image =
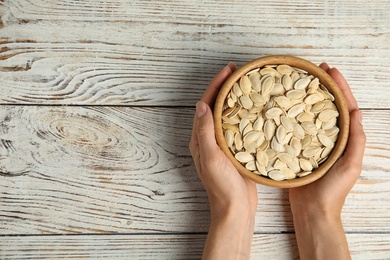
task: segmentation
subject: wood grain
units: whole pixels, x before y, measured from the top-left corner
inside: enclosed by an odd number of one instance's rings
[[[65,258],[156,259],[199,259],[209,223],[209,207],[207,197],[199,180],[187,147],[192,127],[193,107],[214,75],[231,60],[240,66],[253,59],[270,54],[288,54],[301,57],[318,64],[324,61],[339,68],[349,82],[360,107],[364,109],[364,124],[367,134],[367,146],[362,174],[346,201],[342,215],[353,259],[390,259],[390,219],[389,185],[390,177],[390,109],[388,88],[390,51],[390,4],[389,0],[367,1],[362,0],[290,1],[189,1],[142,1],[112,0],[108,1],[0,0],[0,259],[61,259]],[[251,258],[298,259],[287,191],[258,185],[259,203]]]
[[[140,2],[115,0],[109,2],[79,1],[58,2],[49,1],[5,0],[1,8],[3,27],[0,32],[0,103],[13,104],[144,105],[183,106],[194,105],[201,95],[209,80],[230,61],[234,61],[239,65],[268,54],[291,54],[307,59],[318,64],[323,61],[339,68],[347,78],[362,108],[389,108],[387,88],[390,70],[387,64],[390,57],[390,15],[388,11],[390,3],[386,0],[372,2],[359,0],[341,2],[337,1],[313,1],[305,4],[300,1],[290,1],[282,4],[269,1],[254,4],[249,1],[202,2],[202,6],[190,1],[162,1],[153,4]]]
[[[102,233],[113,232],[207,232],[209,220],[207,197],[199,181],[187,147],[192,124],[193,109],[172,108],[79,107],[1,106],[0,111],[1,130],[0,156],[1,223],[0,234]],[[386,198],[389,192],[390,138],[389,133],[383,126],[390,121],[390,111],[364,111],[364,119],[368,140],[363,173],[347,200],[343,213],[344,225],[347,231],[360,232],[389,231],[390,203]],[[269,232],[292,231],[293,227],[286,190],[279,190],[259,185],[259,206],[256,222],[256,231]]]
[[[200,234],[189,234],[187,235],[161,235],[157,237],[145,235],[99,235],[77,236],[44,236],[0,237],[0,258],[7,259],[62,259],[66,258],[79,259],[194,259],[200,259],[206,235]],[[299,259],[299,255],[294,234],[255,234],[253,239],[252,246],[251,259]],[[384,234],[347,234],[351,255],[353,260],[382,259],[388,259],[390,256],[390,252],[388,248],[388,236]]]

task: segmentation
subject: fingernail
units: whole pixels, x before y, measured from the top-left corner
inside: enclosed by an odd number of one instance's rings
[[[198,118],[200,118],[206,114],[206,110],[207,110],[206,104],[202,101],[198,101],[196,105],[196,114]]]
[[[362,113],[360,109],[357,114],[358,120],[358,121],[362,126]]]
[[[229,62],[228,65],[223,68],[223,70],[224,70],[228,69],[233,72],[234,71],[236,66],[235,66],[234,62]]]
[[[227,69],[231,70],[231,67],[229,65],[225,66],[222,70],[227,70]]]

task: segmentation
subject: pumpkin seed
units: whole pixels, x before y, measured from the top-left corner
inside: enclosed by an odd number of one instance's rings
[[[297,117],[298,114],[302,113],[305,107],[305,104],[304,103],[300,103],[300,104],[295,105],[288,110],[287,116],[291,118],[293,117]]]
[[[265,167],[268,163],[269,159],[267,153],[262,150],[258,149],[260,150],[257,150],[256,156],[256,160],[259,165]]]
[[[302,78],[297,81],[296,82],[294,85],[294,89],[306,89],[309,84],[312,81],[308,78]]]
[[[323,122],[328,122],[333,119],[337,117],[339,115],[338,111],[332,110],[325,110],[321,112],[318,116],[319,119]]]
[[[253,105],[253,102],[251,98],[247,95],[244,95],[240,97],[240,101],[242,106],[246,109],[250,109]]]
[[[232,147],[234,142],[234,135],[233,131],[229,130],[225,131],[225,136],[226,142],[228,147]]]
[[[243,139],[244,143],[251,143],[255,142],[258,137],[260,137],[261,133],[262,132],[256,131],[252,131],[248,132],[248,133],[244,135]]]
[[[317,136],[319,140],[324,146],[329,147],[333,147],[334,145],[334,143],[327,135],[323,134],[318,134]]]
[[[276,68],[277,71],[281,74],[288,74],[288,75],[292,73],[294,70],[291,66],[283,64],[284,65],[278,65]]]
[[[290,98],[291,99],[300,99],[304,98],[306,94],[304,90],[298,89],[293,89],[286,92],[286,97]]]
[[[282,78],[282,82],[283,86],[285,89],[287,91],[291,89],[292,89],[293,85],[293,81],[291,77],[289,76],[291,75],[284,75]]]
[[[247,152],[237,152],[239,153],[235,154],[235,158],[240,162],[243,163],[247,163],[251,161],[254,161],[254,156]]]
[[[274,135],[276,128],[275,124],[271,121],[273,120],[268,119],[268,121],[267,119],[264,125],[264,135],[266,140],[270,141]]]
[[[250,82],[249,77],[245,75],[240,78],[240,83],[239,83],[241,90],[243,94],[249,95],[249,94],[251,91],[251,86],[252,88],[251,81]]]
[[[302,159],[299,159],[300,168],[304,171],[312,171],[313,167],[309,160],[304,159],[300,158]]]
[[[269,177],[274,180],[281,181],[287,179],[287,175],[281,171],[273,170],[274,171],[270,171],[268,174]]]
[[[261,85],[262,91],[261,89],[262,93],[260,93],[264,96],[269,95],[272,90],[274,86],[275,82],[274,78],[270,76],[268,77],[266,77],[262,82],[262,87]]]
[[[257,169],[255,161],[251,161],[247,163],[246,164],[245,166],[248,170],[253,171],[257,170]]]

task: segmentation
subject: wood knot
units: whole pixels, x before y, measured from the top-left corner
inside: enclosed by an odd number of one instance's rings
[[[153,193],[158,196],[163,196],[166,194],[160,190],[154,190]]]

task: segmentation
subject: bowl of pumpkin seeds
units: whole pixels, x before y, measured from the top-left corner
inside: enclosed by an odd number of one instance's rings
[[[251,61],[235,71],[226,81],[219,92],[214,107],[214,118],[216,137],[218,144],[240,173],[255,182],[269,186],[281,188],[290,188],[305,185],[322,178],[343,153],[348,140],[349,128],[349,113],[346,101],[341,91],[334,80],[322,69],[309,61],[297,57],[284,55],[273,55],[264,57]]]

